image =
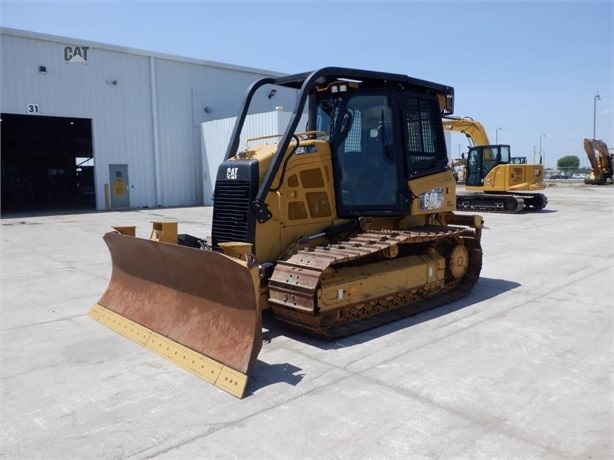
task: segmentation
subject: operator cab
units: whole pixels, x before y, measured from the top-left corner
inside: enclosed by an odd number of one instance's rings
[[[484,179],[495,166],[502,164],[511,164],[510,145],[487,145],[485,146],[475,146],[469,148],[467,164],[467,174],[466,185],[471,186],[482,186],[484,183]]]
[[[385,87],[363,87],[353,82],[341,81],[332,83],[317,93],[316,130],[328,132],[334,173],[337,208],[339,217],[348,217],[364,215],[407,215],[412,196],[408,186],[408,180],[426,175],[448,170],[447,155],[438,100],[432,95],[414,93],[397,86]]]

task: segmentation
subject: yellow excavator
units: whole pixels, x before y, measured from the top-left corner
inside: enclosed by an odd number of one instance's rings
[[[112,274],[107,289],[88,315],[239,398],[244,396],[250,374],[262,345],[261,313],[270,309],[274,318],[294,328],[324,338],[342,337],[451,302],[470,292],[479,278],[482,264],[481,236],[482,216],[455,214],[455,180],[448,166],[442,116],[453,112],[454,88],[398,74],[329,67],[311,72],[257,80],[249,88],[216,178],[211,238],[178,234],[177,222],[155,222],[150,239],[135,237],[135,226],[119,226],[103,236],[112,258]],[[296,92],[296,105],[284,132],[249,140],[244,148],[240,146],[241,132],[253,101],[262,100],[273,88]]]
[[[450,162],[450,166],[452,170],[457,183],[465,183],[466,179],[466,171],[467,173],[466,166],[467,162],[466,158],[459,158],[457,159],[452,159]]]
[[[471,143],[467,154],[465,166],[465,193],[457,193],[457,209],[471,211],[517,213],[526,210],[538,211],[544,209],[547,204],[547,197],[538,191],[545,189],[544,176],[544,167],[540,164],[526,164],[526,157],[511,157],[510,145],[491,145],[483,125],[479,122],[469,117],[453,117],[447,116],[442,120],[445,131],[459,132],[465,134]]]
[[[613,183],[613,176],[614,154],[610,154],[606,143],[601,140],[589,139],[584,139],[583,145],[592,169],[590,176],[584,179],[585,184],[600,185],[610,184]]]

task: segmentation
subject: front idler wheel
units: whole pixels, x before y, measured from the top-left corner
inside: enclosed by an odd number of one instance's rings
[[[458,244],[453,248],[451,252],[448,260],[449,270],[452,277],[457,280],[461,279],[465,274],[469,266],[469,254],[467,249],[463,244]]]

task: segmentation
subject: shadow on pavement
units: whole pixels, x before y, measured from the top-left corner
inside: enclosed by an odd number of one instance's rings
[[[520,283],[504,280],[481,277],[471,293],[464,297],[451,303],[434,308],[403,319],[379,326],[350,336],[329,340],[321,339],[293,329],[289,326],[274,319],[268,310],[263,315],[263,340],[265,344],[269,343],[277,337],[282,336],[325,350],[345,348],[364,343],[403,329],[458,311],[470,306],[493,298],[503,293],[519,287]],[[258,359],[250,376],[250,382],[247,394],[250,395],[259,389],[277,383],[283,382],[295,386],[301,381],[305,374],[300,372],[303,370],[288,363],[271,365]]]

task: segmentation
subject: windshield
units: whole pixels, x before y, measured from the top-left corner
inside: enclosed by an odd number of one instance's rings
[[[378,206],[393,206],[397,204],[399,190],[396,157],[393,139],[392,111],[386,93],[375,91],[371,93],[354,95],[348,92],[341,96],[320,101],[317,117],[317,129],[326,131],[329,136],[338,186],[338,199],[342,207],[369,209]]]
[[[510,147],[505,145],[501,145],[499,146],[500,152],[500,160],[498,160],[502,163],[511,163]]]

